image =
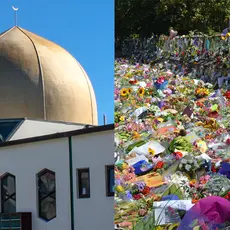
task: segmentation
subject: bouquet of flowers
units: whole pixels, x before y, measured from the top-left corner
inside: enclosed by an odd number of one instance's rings
[[[150,187],[149,187],[144,183],[146,182],[136,182],[132,187],[130,192],[131,192],[132,195],[134,200],[138,200],[142,198],[144,196],[148,195],[150,192]]]
[[[154,82],[154,84],[157,90],[159,89],[162,90],[167,88],[168,82],[168,81],[165,76],[161,76],[157,78]]]
[[[196,177],[195,176],[196,171],[200,168],[201,164],[201,163],[200,159],[198,159],[193,156],[185,156],[181,161],[178,168],[179,168],[180,171],[185,172],[192,178]]]
[[[177,172],[172,175],[167,177],[168,178],[165,178],[167,182],[171,185],[174,185],[182,192],[184,200],[185,199],[190,199],[191,197],[191,189],[189,184],[189,180],[188,177],[187,177],[180,172]]]
[[[210,93],[208,89],[203,87],[200,87],[196,88],[195,92],[195,96],[198,98],[202,98],[208,96]]]
[[[211,175],[211,176],[209,180],[205,185],[204,187],[207,192],[213,195],[221,196],[223,194],[230,190],[230,180],[225,176],[219,173]]]

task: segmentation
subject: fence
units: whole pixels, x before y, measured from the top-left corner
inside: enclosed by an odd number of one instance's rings
[[[156,57],[157,47],[158,38],[156,36],[152,36],[154,37],[139,39],[141,38],[127,38],[121,41],[116,40],[115,45],[115,57],[118,58],[123,58],[132,59],[140,63],[152,60]]]
[[[160,47],[162,48],[167,42],[163,41],[157,36],[153,36],[149,38],[138,38],[140,37],[127,38],[120,40],[116,40],[115,45],[115,58],[126,58],[133,61],[141,63],[145,62],[149,62],[156,59],[158,50],[159,43],[161,43]],[[205,49],[209,49],[215,52],[226,50],[229,50],[230,44],[230,39],[222,40],[220,35],[211,36],[203,35],[196,35],[190,36],[179,36],[175,39],[169,42],[172,50],[167,50],[173,52],[173,48],[177,47],[180,51],[182,46],[185,50],[194,43],[195,46],[199,47],[200,50]],[[187,44],[184,43],[186,39]]]

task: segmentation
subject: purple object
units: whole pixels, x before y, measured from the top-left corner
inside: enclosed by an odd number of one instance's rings
[[[223,162],[221,165],[221,167],[218,173],[219,173],[226,176],[229,180],[230,178],[230,164],[226,162]]]
[[[162,109],[165,103],[163,102],[165,101],[162,101],[158,102],[158,106],[161,110]]]
[[[228,28],[227,28],[223,30],[221,36],[226,36],[228,32]]]
[[[177,230],[188,230],[193,229],[192,226],[193,221],[198,220],[202,220],[207,223],[211,223],[214,224],[212,225],[226,223],[224,222],[230,221],[230,203],[228,200],[218,196],[210,196],[202,199],[191,208],[186,214],[182,220],[180,225]]]
[[[193,43],[195,47],[196,45],[198,48],[198,38],[196,37]]]

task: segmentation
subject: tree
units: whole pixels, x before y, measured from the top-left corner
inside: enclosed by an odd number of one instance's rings
[[[138,34],[143,37],[148,37],[154,33],[157,34],[168,34],[169,27],[172,27],[180,33],[178,34],[186,34],[192,30],[196,30],[200,32],[208,33],[213,31],[220,32],[228,26],[228,20],[226,20],[230,15],[230,0],[116,0],[115,7],[115,34],[116,38],[122,39],[133,34]]]

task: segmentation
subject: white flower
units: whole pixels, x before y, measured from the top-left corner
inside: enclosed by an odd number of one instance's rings
[[[187,162],[187,160],[183,158],[181,161],[182,164],[186,164]]]
[[[185,167],[186,171],[189,171],[191,169],[191,165],[186,164]]]
[[[143,82],[139,82],[139,85],[144,88],[145,88],[147,84],[146,83],[142,81]]]

